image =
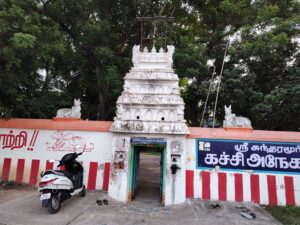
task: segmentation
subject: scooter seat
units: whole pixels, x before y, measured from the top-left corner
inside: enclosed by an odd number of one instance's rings
[[[43,175],[49,174],[53,174],[61,176],[65,176],[69,178],[70,180],[72,176],[71,176],[70,172],[63,170],[48,170],[50,171],[46,171]]]

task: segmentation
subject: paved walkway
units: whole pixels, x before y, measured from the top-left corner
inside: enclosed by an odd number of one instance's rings
[[[199,224],[204,225],[246,225],[255,224],[260,225],[281,224],[277,222],[259,206],[252,204],[243,204],[244,207],[248,209],[256,215],[256,219],[246,219],[240,215],[241,209],[236,207],[241,206],[241,204],[233,203],[220,203],[220,208],[214,210],[210,206],[210,202],[198,200],[189,200],[184,204],[168,207],[161,207],[154,204],[136,201],[126,204],[115,201],[111,199],[103,192],[94,191],[88,193],[84,198],[76,196],[66,201],[62,206],[60,211],[56,214],[52,215],[47,212],[46,208],[42,208],[37,192],[28,194],[20,198],[11,200],[0,204],[0,225],[15,225],[19,224],[26,225],[42,224],[45,225],[52,224],[59,225],[76,224],[80,225],[84,224],[91,225],[114,225],[151,224],[156,225],[160,224],[165,225]],[[99,206],[96,202],[97,199],[106,199],[109,201],[107,206],[105,205]]]

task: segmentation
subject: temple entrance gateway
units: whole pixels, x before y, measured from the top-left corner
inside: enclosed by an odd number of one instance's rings
[[[154,45],[151,50],[137,46],[133,46],[133,66],[124,78],[124,90],[117,100],[116,104],[117,108],[116,115],[110,130],[113,134],[111,167],[110,171],[109,196],[123,202],[133,201],[134,197],[139,198],[139,194],[143,194],[143,189],[139,187],[139,180],[144,187],[150,179],[143,180],[147,175],[140,177],[138,175],[146,171],[141,171],[141,167],[147,169],[140,159],[141,153],[151,151],[156,148],[160,149],[158,155],[161,158],[162,164],[157,166],[159,169],[159,176],[152,174],[154,178],[154,182],[149,184],[155,186],[155,182],[160,184],[158,195],[162,205],[178,204],[185,201],[185,150],[184,146],[185,135],[189,133],[184,116],[184,102],[180,95],[179,78],[174,72],[172,65],[173,61],[172,57],[175,50],[174,46],[168,46],[164,49],[156,49]],[[150,168],[154,164],[149,164]],[[159,157],[156,162],[160,161]]]
[[[164,206],[165,204],[165,193],[166,159],[166,145],[162,144],[132,144],[131,148],[130,159],[130,169],[128,187],[128,202],[135,200],[145,203],[157,204]]]

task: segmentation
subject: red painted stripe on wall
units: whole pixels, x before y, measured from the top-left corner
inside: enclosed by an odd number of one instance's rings
[[[46,164],[45,170],[53,170],[54,163],[49,162],[49,159],[48,161],[47,159]]]
[[[29,182],[30,185],[36,185],[38,176],[39,166],[40,160],[37,160],[33,159],[31,165],[30,177]]]
[[[16,176],[16,182],[18,183],[22,183],[23,181],[24,167],[25,163],[25,159],[18,159],[17,167]]]
[[[285,176],[284,179],[285,186],[285,190],[286,204],[289,205],[293,206],[295,205],[295,201],[294,186],[293,177],[287,176]]]
[[[226,173],[218,173],[218,183],[219,199],[221,201],[226,201],[227,199],[227,178]]]
[[[104,167],[103,178],[103,191],[108,191],[109,178],[110,168],[110,163],[106,162],[108,163],[105,163]]]
[[[3,168],[2,173],[2,179],[4,180],[8,180],[9,178],[10,169],[11,163],[11,158],[4,158]]]
[[[97,175],[98,163],[96,162],[90,162],[89,173],[88,181],[88,185],[87,186],[88,190],[94,190],[96,187],[96,179]]]
[[[253,174],[251,175],[250,176],[250,183],[251,197],[251,201],[255,203],[260,204],[260,198],[259,181],[259,175],[255,175]]]
[[[268,175],[267,178],[268,194],[269,204],[272,205],[277,205],[277,198],[276,181],[276,177],[272,175]]]
[[[239,202],[243,202],[243,178],[242,174],[234,174],[235,180],[235,201]]]
[[[192,170],[186,170],[186,198],[194,198],[194,171]]]
[[[210,172],[204,171],[202,173],[202,198],[206,200],[209,200],[210,198]]]

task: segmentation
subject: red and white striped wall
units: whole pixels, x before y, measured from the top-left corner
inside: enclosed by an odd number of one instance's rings
[[[91,121],[68,119],[55,119],[51,120],[37,119],[13,119],[9,120],[0,120],[0,178],[9,180],[37,185],[40,179],[40,172],[49,169],[56,169],[56,164],[49,163],[48,159],[61,159],[64,155],[74,151],[77,145],[84,147],[84,152],[78,159],[82,164],[84,168],[84,183],[89,190],[108,190],[108,184],[111,156],[112,143],[111,145],[112,134],[108,131],[111,126],[111,122],[103,121]]]
[[[247,172],[243,173],[221,172],[198,170],[186,170],[186,198],[201,198],[205,200],[231,201],[242,202],[251,202],[259,204],[276,205],[300,205],[300,175],[267,174],[261,173],[256,174]]]
[[[4,158],[2,162],[0,162],[0,174],[2,179],[7,180],[15,181],[19,183],[27,183],[31,185],[38,185],[40,178],[40,173],[45,170],[55,169],[54,165],[48,161],[44,161],[37,159],[28,160],[24,159]],[[84,182],[88,190],[102,189],[104,191],[108,190],[110,163],[106,161],[103,165],[97,162],[82,162],[84,169]]]

